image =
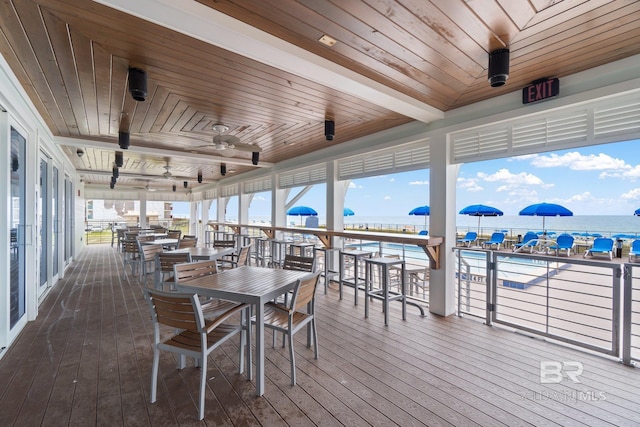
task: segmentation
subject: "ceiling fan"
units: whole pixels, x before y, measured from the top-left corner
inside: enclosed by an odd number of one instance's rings
[[[222,155],[230,157],[234,155],[236,151],[240,151],[256,153],[262,152],[262,148],[254,144],[241,143],[239,138],[231,135],[223,134],[229,130],[228,126],[221,124],[215,124],[211,127],[218,134],[213,137],[212,143],[200,146],[195,148],[213,148]]]
[[[163,178],[167,179],[171,179],[173,176],[171,172],[170,171],[170,167],[168,163],[167,165],[163,166],[165,168],[165,172],[162,175]]]
[[[157,191],[157,188],[152,188],[151,189],[149,180],[145,180],[141,179],[138,181],[142,181],[146,182],[146,185],[142,186],[134,186],[131,188],[139,190],[144,190],[149,192],[153,192]]]

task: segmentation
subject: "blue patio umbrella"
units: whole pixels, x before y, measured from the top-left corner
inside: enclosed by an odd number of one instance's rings
[[[302,217],[307,216],[317,216],[318,214],[313,208],[305,206],[297,206],[290,208],[286,213],[287,215],[292,216],[300,216],[301,218],[301,226],[302,224]]]
[[[355,213],[352,209],[348,208],[345,207],[343,210],[343,216],[351,216],[355,215]]]
[[[424,206],[420,206],[413,209],[409,212],[409,215],[424,216],[425,218],[425,223],[424,227],[426,230],[427,226],[427,218],[430,214],[430,207],[426,205]]]
[[[640,216],[640,208],[639,208],[635,210],[634,215],[639,216]]]
[[[480,234],[480,223],[481,217],[486,216],[502,216],[503,212],[497,208],[485,205],[479,204],[470,205],[462,209],[458,214],[473,216],[478,216],[478,234]]]
[[[545,218],[548,216],[573,216],[573,213],[568,209],[562,206],[557,204],[547,203],[538,203],[526,207],[519,212],[519,215],[526,216],[543,216],[543,231],[545,228]]]

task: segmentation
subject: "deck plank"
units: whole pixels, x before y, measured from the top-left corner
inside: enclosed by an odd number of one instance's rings
[[[209,357],[205,421],[198,422],[196,404],[200,370],[190,361],[185,369],[178,372],[174,355],[161,352],[157,402],[149,404],[153,331],[148,306],[142,295],[143,285],[130,275],[128,280],[122,280],[122,264],[118,252],[107,244],[87,247],[65,273],[65,278],[51,289],[39,309],[39,318],[29,324],[0,361],[0,375],[6,379],[0,387],[0,425],[132,425],[139,426],[170,425],[275,426],[298,425],[347,426],[427,425],[431,426],[622,425],[640,425],[640,412],[636,402],[640,392],[640,371],[609,358],[520,334],[503,327],[489,327],[472,318],[421,316],[410,306],[406,322],[402,320],[399,305],[392,302],[390,324],[385,328],[379,302],[373,301],[369,319],[364,319],[363,304],[354,307],[351,295],[340,301],[334,285],[327,295],[319,294],[317,305],[320,358],[314,360],[313,349],[307,349],[305,332],[295,336],[298,385],[291,387],[288,349],[278,344],[271,348],[271,332],[266,332],[265,396],[255,397],[255,385],[238,372],[239,336],[225,343]],[[545,360],[583,362],[585,367],[580,383],[540,384],[538,363]],[[591,391],[604,394],[605,399],[591,400],[584,398]]]

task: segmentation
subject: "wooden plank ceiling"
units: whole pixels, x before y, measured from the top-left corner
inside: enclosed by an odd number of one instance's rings
[[[214,149],[212,124],[223,123],[240,142],[261,147],[260,167],[413,121],[412,117],[392,106],[332,86],[304,74],[284,70],[261,62],[93,1],[53,0],[4,0],[0,2],[0,50],[55,136],[62,137],[63,148],[86,182],[109,186],[119,130],[131,132],[131,143],[116,187],[152,185],[167,188],[195,178],[200,171],[205,183],[220,179],[220,164],[224,162],[230,175],[253,169],[250,152],[220,152]],[[196,3],[176,0],[172,6],[183,5],[229,16],[353,72],[404,97],[443,112],[519,89],[540,77],[561,77],[640,53],[640,1],[572,0],[430,0],[359,0],[329,1],[307,0],[200,0]],[[506,86],[491,89],[487,81],[488,51],[506,47],[511,49],[510,76]],[[144,102],[136,102],[127,91],[129,66],[144,69],[148,75],[148,96]],[[335,120],[337,133],[331,143],[324,139],[324,120]],[[338,41],[332,48],[317,41],[324,34]],[[172,174],[171,179],[159,179],[167,166]],[[76,155],[78,147],[86,153],[82,158]]]

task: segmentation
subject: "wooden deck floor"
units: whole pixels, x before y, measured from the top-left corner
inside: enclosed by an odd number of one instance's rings
[[[354,308],[351,297],[339,302],[335,287],[327,294],[318,297],[320,360],[313,359],[313,351],[304,347],[305,333],[297,335],[298,386],[290,387],[287,349],[266,347],[266,391],[263,397],[254,396],[255,386],[237,373],[237,339],[230,341],[211,356],[204,422],[198,422],[196,408],[198,369],[191,366],[177,372],[172,355],[162,355],[157,403],[148,403],[152,351],[150,314],[137,280],[122,281],[120,255],[108,245],[95,245],[85,249],[40,307],[39,319],[30,323],[0,362],[0,426],[174,425],[299,426],[479,425],[483,426],[554,425],[640,425],[640,371],[605,358],[483,324],[470,318],[421,316],[410,306],[407,321],[403,322],[395,303],[389,327],[384,327],[379,303],[374,303],[370,319],[363,319],[363,303]],[[585,366],[577,384],[567,378],[556,384],[540,384],[540,361],[579,361]]]

